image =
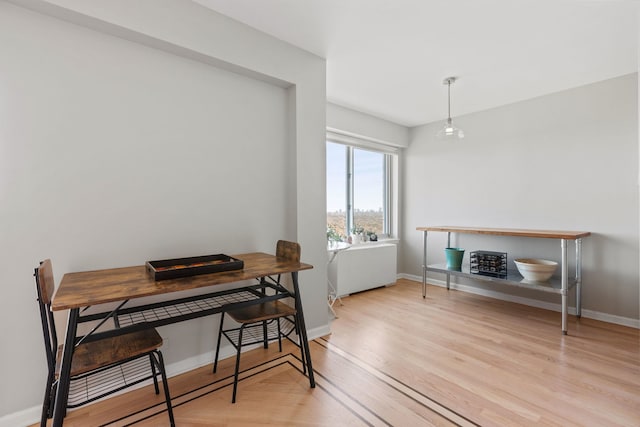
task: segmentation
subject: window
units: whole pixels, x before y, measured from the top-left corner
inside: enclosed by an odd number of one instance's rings
[[[373,233],[379,236],[390,236],[390,172],[392,160],[392,155],[384,152],[331,141],[327,141],[327,220],[328,238],[332,240],[344,240],[355,229],[361,229],[366,234]]]

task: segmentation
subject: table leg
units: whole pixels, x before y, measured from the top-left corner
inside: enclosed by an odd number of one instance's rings
[[[315,384],[314,373],[312,365],[311,357],[303,311],[298,280],[298,272],[292,272],[291,274],[293,285],[297,321],[299,326],[300,334],[300,344],[302,345],[305,356],[305,360],[308,372],[310,384],[310,388],[315,388]]]
[[[446,275],[446,289],[449,290],[450,290],[450,275],[448,272]],[[448,232],[447,235],[447,248],[450,248],[451,246],[451,232]]]
[[[582,285],[581,264],[581,239],[576,239],[575,243],[576,257],[576,272],[575,276],[576,282],[576,315],[579,319],[581,316],[581,289]]]
[[[68,397],[70,380],[71,366],[75,342],[79,312],[78,308],[69,310],[68,323],[61,364],[61,368],[60,372],[54,409],[52,427],[62,427],[66,412],[66,408]]]
[[[562,311],[562,332],[565,336],[567,333],[567,320],[568,298],[568,276],[567,253],[567,239],[561,239],[561,289]]]
[[[426,229],[423,233],[423,263],[422,268],[423,272],[422,279],[422,294],[423,298],[426,298],[426,293],[427,271],[427,233]]]

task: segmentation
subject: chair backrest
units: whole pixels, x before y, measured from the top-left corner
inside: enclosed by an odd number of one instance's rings
[[[296,242],[292,242],[281,240],[277,241],[276,257],[280,258],[284,258],[289,261],[296,262],[300,262],[301,249],[300,245]]]
[[[52,264],[50,259],[45,259],[47,260],[41,262],[39,267],[36,269],[37,275],[36,281],[38,288],[39,293],[39,297],[44,304],[50,305],[51,303],[55,287],[53,277]]]
[[[53,294],[55,288],[52,267],[51,259],[47,259],[41,263],[35,270],[35,275],[39,307],[46,353],[47,361],[50,372],[55,371],[56,356],[58,344],[55,323],[53,314],[50,308]]]

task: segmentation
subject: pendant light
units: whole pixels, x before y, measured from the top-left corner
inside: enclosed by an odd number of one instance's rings
[[[464,134],[463,130],[456,127],[452,124],[451,113],[451,108],[450,93],[451,85],[458,79],[455,77],[448,77],[443,80],[443,84],[447,85],[448,91],[448,118],[446,123],[442,129],[437,133],[437,138],[444,140],[456,140],[464,138]]]

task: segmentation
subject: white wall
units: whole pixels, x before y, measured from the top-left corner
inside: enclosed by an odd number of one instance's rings
[[[327,126],[328,130],[335,130],[347,135],[359,137],[368,140],[396,147],[404,148],[409,145],[409,128],[395,123],[344,107],[331,103],[327,103]]]
[[[634,74],[453,119],[465,132],[465,139],[458,142],[439,142],[433,137],[442,123],[434,123],[413,129],[410,147],[405,152],[401,199],[404,228],[401,244],[401,271],[417,276],[421,275],[422,235],[415,227],[433,225],[451,225],[591,231],[593,235],[583,241],[583,308],[589,311],[609,314],[637,321],[639,314],[638,242],[638,146],[637,75]],[[560,246],[558,241],[495,238],[462,235],[454,244],[469,249],[506,250],[511,260],[524,255],[559,259]],[[444,259],[445,233],[433,234],[429,241],[430,263]],[[523,294],[527,297],[545,299],[540,293]],[[510,287],[494,287],[500,292],[511,293]],[[475,286],[488,286],[476,281]]]
[[[301,242],[303,260],[317,267],[300,275],[307,326],[316,333],[327,330],[324,180],[325,61],[187,1],[165,0],[159,3],[116,1],[101,4],[60,0],[23,2],[44,15],[0,1],[0,187],[1,293],[4,304],[0,314],[2,345],[0,368],[4,384],[0,389],[0,424],[12,414],[35,407],[41,403],[46,369],[32,273],[39,260],[52,257],[57,283],[65,272],[139,264],[146,260],[209,253],[274,252],[276,239],[285,238]],[[162,328],[161,333],[170,344],[165,352],[168,365],[212,350],[216,317]]]

